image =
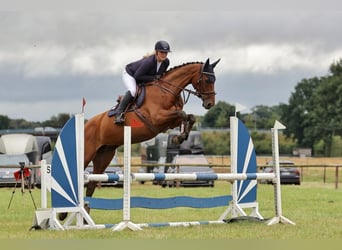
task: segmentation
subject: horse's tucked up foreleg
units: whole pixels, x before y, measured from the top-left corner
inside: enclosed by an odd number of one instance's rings
[[[166,124],[168,128],[174,128],[178,126],[181,126],[181,130],[179,135],[174,136],[172,139],[172,143],[175,144],[180,144],[187,139],[192,128],[196,120],[194,115],[192,114],[187,114],[182,110],[171,110],[173,111],[168,110],[167,112],[161,112],[159,113],[159,117],[163,117],[163,118],[167,117],[166,121],[165,125]],[[172,124],[170,127],[170,123]]]
[[[195,116],[191,114],[188,115],[184,112],[183,118],[181,124],[181,133],[178,135],[173,137],[172,139],[172,143],[176,144],[180,144],[184,141],[188,139],[189,134],[196,120],[195,121]]]
[[[184,141],[186,137],[185,133],[180,133],[182,134],[173,136],[172,141],[172,143],[177,145],[182,143]]]
[[[188,116],[187,114],[187,120],[185,124],[184,132],[186,135],[185,141],[186,139],[187,141],[190,131],[191,131],[194,124],[196,120],[194,115],[193,114],[189,114]]]

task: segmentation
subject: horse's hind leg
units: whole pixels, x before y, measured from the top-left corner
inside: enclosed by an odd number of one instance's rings
[[[102,150],[98,151],[94,159],[93,160],[93,174],[102,174],[110,163],[113,158],[115,154],[115,149],[113,150]],[[86,192],[86,196],[91,198],[93,194],[97,185],[97,181],[90,181],[87,185]],[[84,206],[88,213],[90,209],[88,206]]]

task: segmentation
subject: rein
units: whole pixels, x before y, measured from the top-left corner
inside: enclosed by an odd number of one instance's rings
[[[158,81],[166,83],[170,85],[179,89],[183,96],[184,103],[185,105],[188,101],[190,97],[190,94],[192,94],[200,98],[201,96],[201,94],[196,91],[194,91],[190,89],[180,87],[176,86],[171,82],[160,79]],[[163,90],[177,97],[180,94],[178,94],[170,89],[157,83],[158,82],[152,82],[151,85],[153,85],[157,86]],[[187,91],[187,97],[186,95],[185,91],[186,93]]]
[[[159,81],[162,82],[166,83],[178,89],[179,89],[183,96],[184,104],[186,104],[187,103],[189,99],[191,94],[200,98],[204,95],[216,95],[216,92],[213,91],[209,92],[202,92],[196,89],[196,91],[194,91],[190,89],[179,87],[175,85],[171,82],[163,80],[164,79],[160,79],[156,82],[149,83],[152,85],[158,86],[158,87],[167,92],[175,96],[176,97],[179,95],[167,87],[158,84]],[[197,85],[201,91],[204,81],[203,80],[203,75],[211,76],[215,76],[215,74],[210,72],[207,72],[203,71],[203,66],[200,73],[201,75],[197,82],[198,83]],[[187,97],[186,95],[185,91],[186,93],[187,91]]]

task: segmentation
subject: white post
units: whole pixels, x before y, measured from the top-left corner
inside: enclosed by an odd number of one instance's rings
[[[78,176],[78,189],[79,205],[80,207],[84,207],[84,178],[84,113],[83,113],[76,115],[76,120],[75,120],[78,133],[76,133],[76,141],[78,145],[77,147],[78,149],[76,153],[77,153],[77,159],[78,164],[77,168]]]
[[[130,229],[134,231],[141,230],[143,229],[130,221],[130,200],[131,196],[130,192],[131,184],[131,127],[129,126],[125,126],[124,129],[124,182],[123,187],[124,191],[123,204],[123,221],[117,225],[113,227],[113,231],[120,231],[128,227]]]
[[[275,121],[275,123],[274,128],[271,129],[272,133],[272,144],[273,166],[276,179],[276,181],[274,184],[275,213],[275,217],[271,219],[268,223],[268,225],[272,225],[278,223],[283,223],[295,225],[295,223],[291,221],[282,215],[282,206],[281,193],[280,176],[279,155],[278,130],[287,128],[284,125],[277,121]]]
[[[275,212],[276,216],[282,216],[281,192],[280,179],[280,174],[279,155],[278,135],[278,130],[274,128],[271,129],[272,133],[273,137],[272,136],[273,152],[273,162],[275,171],[276,183],[274,184],[275,192],[276,196],[275,194]]]
[[[76,155],[77,153],[77,167],[78,181],[77,179],[78,187],[78,200],[80,212],[76,214],[76,226],[81,227],[85,226],[84,225],[84,221],[91,221],[87,223],[90,226],[95,226],[95,224],[87,213],[84,208],[84,113],[80,113],[82,114],[77,114],[75,117],[75,125],[77,133],[74,135],[76,136],[77,148]]]
[[[123,221],[127,222],[130,221],[130,211],[131,183],[130,177],[131,175],[131,127],[125,125],[124,130],[124,193],[125,193],[123,201]]]
[[[238,172],[237,169],[237,164],[238,164],[237,160],[238,154],[237,150],[238,140],[238,118],[236,117],[230,117],[231,133],[231,140],[230,144],[231,150],[231,172],[235,174]],[[233,184],[232,185],[232,189],[231,193],[233,198],[231,206],[231,217],[233,218],[237,217],[241,214],[245,216],[246,215],[243,210],[239,209],[238,204],[238,195],[237,184],[237,180],[234,180]]]
[[[47,169],[48,171],[47,167],[46,160],[42,160],[41,163],[41,197],[41,208],[45,209],[46,207],[47,209],[47,187],[46,183]]]

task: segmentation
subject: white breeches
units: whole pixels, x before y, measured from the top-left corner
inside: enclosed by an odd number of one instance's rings
[[[126,87],[130,92],[133,97],[135,96],[136,92],[136,86],[137,88],[136,80],[124,70],[122,74],[122,78],[124,83]]]

